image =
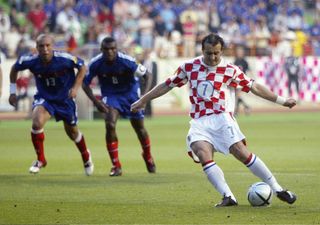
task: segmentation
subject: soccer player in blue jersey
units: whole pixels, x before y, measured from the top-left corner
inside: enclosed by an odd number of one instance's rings
[[[32,123],[31,136],[33,145],[37,155],[37,160],[35,160],[29,170],[30,173],[38,173],[42,167],[46,167],[47,163],[44,152],[44,127],[47,121],[53,116],[58,121],[62,120],[64,123],[64,128],[70,139],[74,141],[81,154],[84,166],[85,174],[89,176],[93,173],[94,166],[91,159],[90,151],[87,149],[84,137],[79,130],[77,126],[77,111],[75,102],[75,98],[78,90],[81,85],[86,72],[86,68],[83,60],[67,53],[53,50],[54,41],[52,36],[45,34],[40,34],[36,40],[36,47],[39,54],[21,56],[11,68],[10,77],[10,93],[9,102],[12,106],[16,106],[17,102],[16,89],[16,82],[19,71],[28,69],[34,74],[37,90],[37,92],[34,97],[32,116]],[[75,74],[75,69],[77,69],[77,74]]]
[[[119,116],[130,119],[131,124],[135,131],[141,144],[142,150],[142,155],[149,173],[155,173],[156,169],[150,150],[150,139],[144,125],[144,115],[142,111],[134,113],[130,111],[131,104],[139,99],[140,86],[139,79],[144,77],[146,84],[146,92],[150,89],[151,83],[150,74],[143,65],[139,64],[131,57],[118,51],[116,41],[111,37],[106,37],[101,44],[101,53],[92,59],[89,65],[89,69],[82,86],[84,91],[92,101],[99,111],[105,113],[106,141],[107,149],[113,165],[110,172],[109,176],[118,176],[122,175],[121,164],[118,155],[118,139],[116,131],[116,124]],[[98,78],[101,91],[102,101],[97,99],[89,86],[94,77]]]

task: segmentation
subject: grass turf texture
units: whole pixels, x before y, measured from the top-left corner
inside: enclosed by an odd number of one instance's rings
[[[298,201],[293,205],[288,205],[274,197],[271,207],[254,208],[250,206],[246,198],[248,186],[260,180],[249,172],[247,168],[230,156],[216,155],[215,160],[223,170],[226,178],[239,203],[239,207],[225,208],[213,208],[214,204],[220,201],[221,197],[210,185],[198,164],[194,164],[185,152],[185,137],[188,130],[189,117],[185,116],[161,117],[146,120],[145,123],[151,137],[153,154],[157,165],[157,174],[148,174],[141,156],[139,143],[128,121],[118,121],[118,127],[120,158],[123,168],[123,177],[109,177],[110,161],[105,149],[103,121],[80,121],[79,126],[85,137],[92,154],[95,165],[95,174],[90,177],[85,177],[79,153],[75,146],[64,133],[62,123],[49,122],[45,129],[46,136],[45,149],[48,165],[36,175],[29,174],[28,169],[35,158],[34,150],[30,141],[30,131],[31,121],[0,121],[0,224],[320,224],[319,188],[320,184],[320,131],[320,113],[280,113],[278,114],[255,114],[248,117],[240,116],[238,121],[247,138],[249,149],[261,157],[273,172],[281,184],[298,194]]]

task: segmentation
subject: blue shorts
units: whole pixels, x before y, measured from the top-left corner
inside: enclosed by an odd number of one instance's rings
[[[137,92],[125,92],[127,93],[115,94],[108,94],[108,96],[103,96],[102,101],[107,105],[118,110],[121,116],[121,117],[131,119],[140,119],[144,118],[144,112],[141,110],[135,113],[134,113],[130,111],[131,107],[131,104],[138,100],[139,96]]]
[[[64,101],[55,102],[51,101],[48,101],[44,99],[39,96],[35,95],[32,107],[33,109],[37,106],[41,105],[42,106],[48,111],[50,115],[55,117],[56,121],[58,121],[62,120],[68,124],[74,126],[76,125],[78,121],[77,112],[77,107],[74,100],[70,98],[65,99]]]

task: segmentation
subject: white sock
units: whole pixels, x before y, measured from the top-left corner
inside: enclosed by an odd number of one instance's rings
[[[232,199],[236,201],[236,199],[225,180],[223,171],[221,169],[216,163],[212,161],[203,166],[203,170],[206,174],[208,179],[210,182],[221,195],[224,196],[229,197],[230,195]]]
[[[274,193],[280,191],[284,190],[283,189],[278,183],[276,179],[268,168],[260,158],[256,156],[252,153],[250,157],[251,157],[250,161],[245,165],[250,169],[252,173],[258,177],[264,182],[268,184],[270,186]]]

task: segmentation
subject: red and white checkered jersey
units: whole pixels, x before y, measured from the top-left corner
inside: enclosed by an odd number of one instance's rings
[[[249,92],[254,80],[248,77],[236,66],[227,62],[222,58],[221,62],[216,66],[212,67],[205,64],[202,56],[200,56],[184,63],[178,68],[174,75],[166,80],[166,85],[173,87],[180,87],[188,83],[189,85],[189,98],[191,105],[190,116],[193,118],[199,118],[205,115],[216,114],[224,112],[234,112],[235,104],[235,90],[238,89],[245,92]]]

